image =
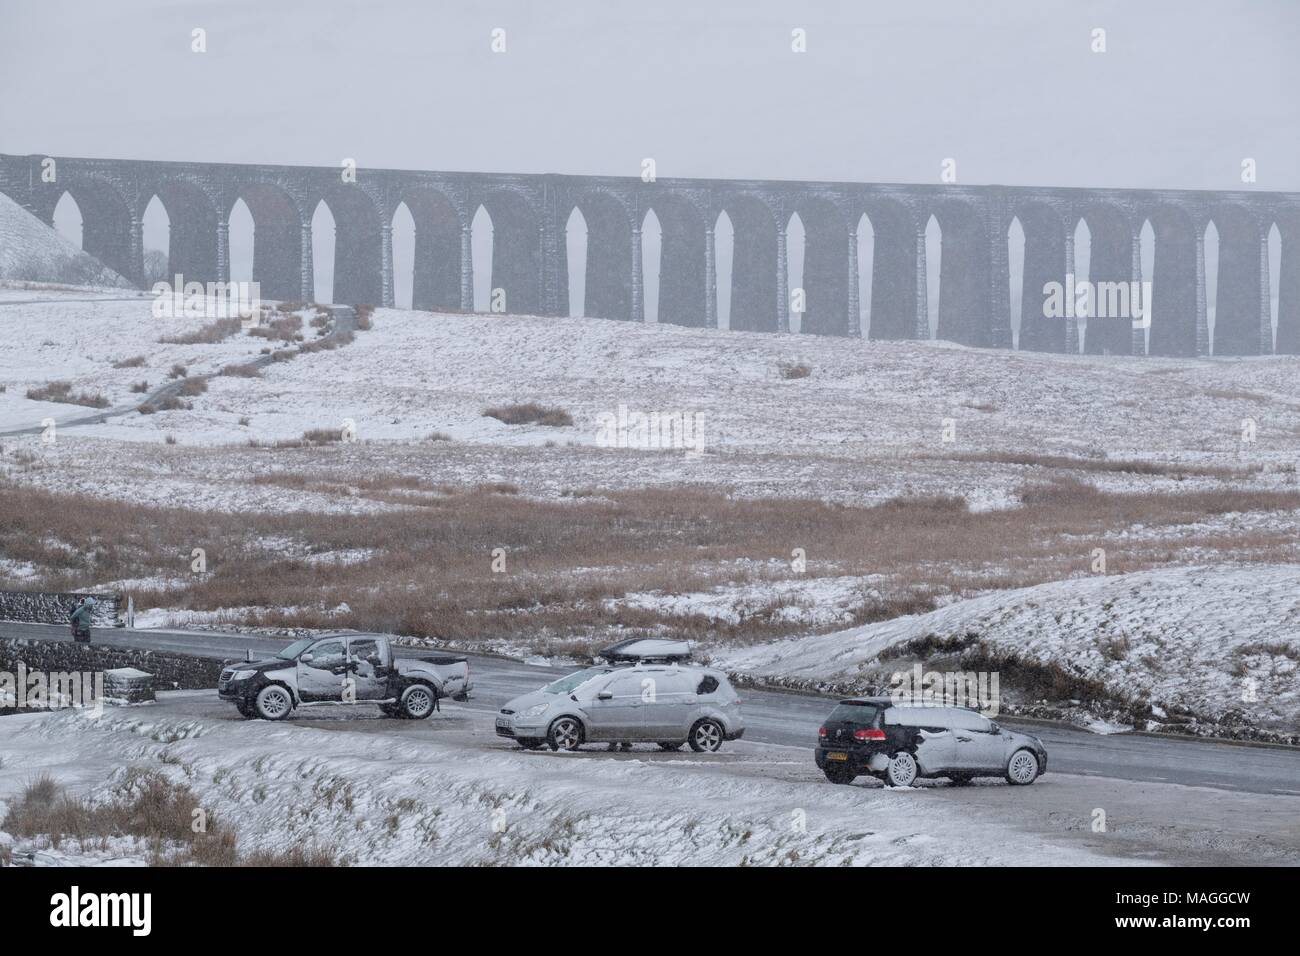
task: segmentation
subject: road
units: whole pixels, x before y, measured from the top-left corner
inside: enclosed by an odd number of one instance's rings
[[[1049,755],[1049,771],[1146,783],[1176,784],[1214,788],[1246,794],[1300,795],[1300,752],[1289,748],[1255,747],[1185,739],[1126,734],[1099,735],[1073,728],[1000,719],[1007,728],[1037,735],[1045,742]],[[741,691],[746,724],[746,741],[812,748],[817,727],[832,706],[829,698],[770,691],[747,689]],[[287,641],[208,631],[96,629],[92,641],[106,645],[187,653],[217,659],[269,656],[286,645]],[[467,708],[489,714],[511,698],[534,689],[567,671],[481,655],[469,655],[474,690]],[[64,626],[0,622],[0,637],[39,640],[71,640]]]

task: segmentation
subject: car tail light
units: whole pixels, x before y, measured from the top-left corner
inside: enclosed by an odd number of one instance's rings
[[[864,741],[869,740],[885,740],[885,733],[882,729],[866,728],[855,730],[853,735],[856,740]]]
[[[819,738],[823,738],[827,736],[826,728],[823,726],[819,728],[818,734]]]

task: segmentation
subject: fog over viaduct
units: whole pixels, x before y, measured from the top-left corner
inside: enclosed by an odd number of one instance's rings
[[[143,216],[156,196],[170,222],[170,271],[197,282],[230,280],[229,215],[241,199],[254,219],[253,276],[267,299],[313,299],[312,216],[324,202],[336,221],[334,298],[339,303],[393,305],[392,219],[404,203],[415,223],[414,308],[473,310],[472,222],[482,206],[492,222],[491,285],[504,290],[508,311],[549,316],[569,315],[566,227],[575,207],[587,222],[586,315],[645,321],[641,231],[652,210],[662,230],[657,321],[697,327],[718,326],[716,225],[724,212],[734,231],[731,277],[731,329],[778,332],[791,328],[787,230],[796,213],[805,230],[802,333],[860,337],[859,276],[870,269],[870,339],[930,338],[926,235],[932,217],[942,230],[937,337],[973,346],[1011,348],[1008,230],[1017,219],[1025,236],[1019,348],[1128,354],[1148,352],[1147,336],[1126,317],[1090,320],[1082,343],[1075,320],[1045,316],[1043,286],[1074,273],[1076,226],[1084,220],[1091,236],[1090,280],[1095,283],[1142,281],[1140,234],[1148,222],[1154,234],[1153,295],[1149,352],[1158,356],[1300,354],[1300,194],[1284,193],[769,181],[433,172],[359,168],[354,182],[345,182],[339,168],[166,162],[54,157],[54,182],[47,182],[47,157],[0,155],[0,190],[49,224],[64,193],[72,195],[83,216],[83,248],[129,279],[144,282]],[[1212,222],[1220,238],[1214,337],[1207,324],[1205,233]],[[1276,339],[1270,300],[1269,234],[1275,225],[1282,239]],[[857,233],[868,223],[875,238],[872,262],[859,263]]]

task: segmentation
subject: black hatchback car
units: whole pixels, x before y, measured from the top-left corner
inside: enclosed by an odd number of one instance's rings
[[[886,697],[841,699],[820,729],[815,754],[816,763],[831,783],[846,784],[863,775],[876,776],[891,786],[910,786],[920,777],[946,777],[960,785],[980,776],[1001,776],[1014,785],[1029,785],[1047,769],[1047,753],[1039,738],[1006,730],[977,712],[967,708],[902,704]]]

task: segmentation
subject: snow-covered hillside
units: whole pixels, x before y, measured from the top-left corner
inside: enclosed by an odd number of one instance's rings
[[[129,287],[130,283],[98,260],[89,255],[6,196],[0,193],[0,279],[101,287]]]
[[[305,452],[299,464],[315,475],[354,475],[358,468],[448,482],[511,481],[528,494],[552,496],[587,487],[612,488],[707,483],[750,496],[813,496],[852,503],[921,494],[959,494],[976,509],[1013,506],[1026,480],[1074,477],[1108,491],[1295,487],[1300,413],[1300,357],[1183,360],[1066,356],[968,349],[941,343],[885,342],[679,328],[590,319],[447,315],[379,309],[372,328],[346,348],[275,365],[260,378],[215,378],[191,409],[128,417],[77,428],[78,452],[67,445],[42,449],[62,487],[91,488],[75,479],[78,459],[110,457],[120,441],[153,443],[116,463],[133,497],[147,477],[175,484],[166,491],[232,508],[250,491],[246,476],[266,463],[233,447],[299,438],[304,431],[354,422],[358,444]],[[202,358],[226,346],[168,347],[156,342],[161,330],[143,301],[137,306],[29,305],[0,307],[0,332],[10,344],[2,374],[11,384],[58,376],[117,395],[128,381],[109,367],[117,354],[139,349],[151,370]],[[698,415],[704,453],[636,447],[635,435],[614,448],[604,425],[621,413]],[[482,414],[488,406],[530,401],[569,412],[572,426],[508,425]],[[48,409],[28,407],[13,384],[4,398],[6,423],[38,421]],[[179,440],[184,452],[155,447],[166,435]],[[98,471],[102,493],[113,493],[114,475]],[[807,365],[805,377],[785,377],[789,362]]]
[[[718,662],[732,671],[794,683],[834,685],[844,689],[872,684],[887,688],[891,673],[911,667],[910,660],[879,656],[888,649],[925,638],[982,644],[1030,663],[1059,666],[1068,673],[1101,682],[1115,699],[1151,705],[1158,723],[1165,715],[1184,711],[1211,722],[1231,721],[1234,711],[1255,726],[1294,732],[1300,720],[1300,566],[1292,564],[1170,568],[1119,575],[1081,577],[957,602],[929,613],[899,618],[839,632],[776,642],[722,654]]]

